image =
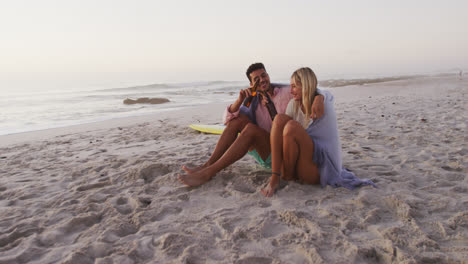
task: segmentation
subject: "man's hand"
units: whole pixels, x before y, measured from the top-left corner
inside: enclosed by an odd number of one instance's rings
[[[252,91],[257,89],[256,88],[258,87],[259,83],[258,79],[254,84],[249,87],[249,88],[241,90],[239,93],[239,98],[237,99],[241,102],[242,102],[246,99],[245,98],[252,95]]]
[[[261,98],[261,102],[263,106],[266,106],[268,102],[269,102],[267,97],[262,93],[260,93]]]
[[[279,185],[279,178],[277,177],[272,177],[269,183],[266,187],[261,190],[261,193],[266,197],[272,197]]]
[[[251,95],[251,91],[250,88],[246,88],[248,89],[244,89],[240,90],[239,94],[238,101],[242,103],[245,99],[247,97]]]
[[[247,97],[252,95],[252,90],[258,86],[259,82],[260,81],[256,81],[253,85],[246,89],[244,89],[240,90],[238,98],[229,108],[229,112],[233,113],[239,110],[240,107],[244,101]]]
[[[314,121],[321,118],[323,116],[324,112],[324,96],[319,94],[320,95],[315,96],[312,106],[310,119],[311,117]]]
[[[233,113],[239,110],[240,107],[244,101],[246,97],[251,96],[251,87],[248,87],[250,88],[240,90],[238,98],[233,104],[231,104],[229,108],[229,112]]]

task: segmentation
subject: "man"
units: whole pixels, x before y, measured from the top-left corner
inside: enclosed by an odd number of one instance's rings
[[[178,179],[185,184],[191,186],[198,186],[210,180],[218,172],[240,159],[250,150],[255,159],[262,165],[267,167],[271,164],[270,133],[272,123],[272,119],[266,106],[268,99],[263,93],[267,93],[271,99],[275,106],[277,113],[284,114],[287,106],[292,97],[290,93],[290,87],[284,87],[282,88],[277,85],[272,85],[268,74],[262,63],[254,63],[247,69],[246,74],[250,82],[250,88],[239,91],[239,96],[236,101],[227,108],[224,114],[224,120],[227,125],[216,146],[214,151],[208,161],[204,164],[196,168],[181,167],[188,174],[179,175]],[[316,96],[314,102],[312,111],[316,118],[320,118],[323,113],[323,96]],[[251,90],[255,84],[259,93],[253,98],[249,107],[242,105],[246,97],[252,94]]]

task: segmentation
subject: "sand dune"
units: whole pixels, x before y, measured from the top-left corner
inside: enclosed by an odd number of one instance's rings
[[[380,188],[365,187],[352,191],[346,189],[303,185],[294,182],[284,183],[273,198],[265,198],[258,192],[268,180],[269,172],[259,167],[247,156],[218,174],[213,180],[198,188],[187,188],[176,180],[182,164],[196,165],[207,159],[219,136],[201,134],[186,127],[191,123],[220,123],[223,105],[207,106],[172,113],[79,126],[67,130],[61,129],[0,137],[0,263],[335,263],[464,263],[468,258],[468,249],[467,106],[468,80],[459,81],[454,77],[424,77],[378,84],[331,89],[337,100],[336,107],[343,148],[344,164],[362,178],[372,179]]]

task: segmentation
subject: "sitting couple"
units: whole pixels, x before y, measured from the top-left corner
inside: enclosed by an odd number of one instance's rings
[[[268,197],[272,196],[279,185],[279,179],[290,180],[295,180],[308,184],[331,185],[335,187],[345,187],[351,189],[363,185],[374,185],[370,180],[360,180],[352,173],[342,167],[341,148],[338,132],[336,117],[333,105],[334,99],[330,92],[317,89],[317,79],[313,71],[309,68],[301,68],[294,72],[291,78],[291,87],[271,84],[268,73],[262,63],[255,63],[248,68],[246,74],[250,82],[251,87],[240,91],[238,99],[232,104],[226,108],[223,118],[226,126],[209,160],[204,164],[195,168],[182,167],[187,174],[178,176],[179,180],[188,186],[198,186],[210,180],[218,172],[240,159],[248,152],[263,166],[272,168],[272,174],[268,185],[261,190],[262,194]],[[270,99],[273,103],[278,114],[272,118],[266,105]],[[244,100],[252,95],[252,89],[255,85],[257,91],[248,107],[243,104]]]

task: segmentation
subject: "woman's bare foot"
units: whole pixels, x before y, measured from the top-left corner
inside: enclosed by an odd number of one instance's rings
[[[272,178],[268,184],[265,188],[261,189],[261,193],[266,197],[270,197],[273,196],[273,195],[277,189],[279,185],[279,179],[277,178],[273,178],[272,176]]]
[[[183,183],[187,185],[192,187],[199,186],[209,181],[214,175],[212,175],[205,170],[198,170],[200,171],[190,174],[178,175],[178,180]]]
[[[187,165],[183,165],[182,168],[185,172],[189,174],[197,172],[203,169],[204,167],[205,169],[205,165],[203,165],[196,167],[191,168],[186,166]]]

